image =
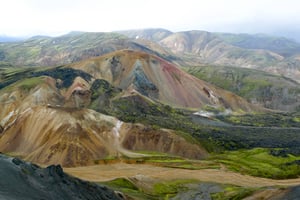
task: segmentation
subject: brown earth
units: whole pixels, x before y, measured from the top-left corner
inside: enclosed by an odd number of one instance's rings
[[[193,170],[181,169],[169,168],[145,164],[132,164],[116,163],[118,164],[96,165],[84,167],[70,168],[63,169],[68,173],[79,178],[91,181],[96,182],[108,181],[116,178],[123,177],[128,178],[140,175],[162,181],[180,179],[194,179],[205,182],[212,182],[224,184],[229,184],[246,187],[255,187],[278,186],[294,186],[300,184],[300,178],[294,179],[280,180],[276,180],[264,178],[255,177],[241,174],[220,169],[211,169]]]
[[[217,107],[228,108],[234,111],[257,111],[261,109],[249,103],[242,98],[232,93],[216,87],[185,72],[175,65],[157,56],[142,52],[138,52],[130,50],[124,50],[122,51],[118,51],[98,57],[71,64],[68,67],[82,70],[94,76],[94,78],[102,79],[106,80],[115,86],[125,90],[134,89],[143,95],[168,104],[180,107],[200,108],[208,105]]]
[[[122,155],[131,157],[144,156],[131,151],[133,150],[156,151],[194,159],[198,159],[206,157],[207,153],[200,145],[193,144],[175,133],[174,131],[163,129],[155,129],[139,124],[126,124],[113,117],[105,115],[89,109],[83,108],[89,105],[91,96],[90,86],[88,82],[79,77],[75,78],[72,85],[68,88],[60,89],[56,87],[57,80],[49,77],[42,77],[36,86],[29,90],[22,90],[18,84],[11,85],[9,89],[0,90],[0,104],[4,107],[0,112],[0,124],[1,128],[0,139],[0,151],[22,157],[26,160],[40,164],[50,165],[51,164],[60,164],[63,166],[81,166],[90,165],[109,157],[118,157]]]

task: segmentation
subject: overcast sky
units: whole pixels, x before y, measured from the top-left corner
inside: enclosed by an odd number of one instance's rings
[[[195,30],[202,30],[222,32],[272,33],[293,33],[300,32],[300,0],[105,0],[0,0],[1,4],[0,19],[0,35],[23,36],[27,36],[40,34],[47,35],[60,35],[72,31],[96,31],[96,32],[146,28],[165,28],[172,31]]]

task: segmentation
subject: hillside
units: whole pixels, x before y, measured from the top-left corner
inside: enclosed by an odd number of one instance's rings
[[[45,168],[42,168],[32,163],[28,163],[17,158],[10,157],[0,154],[0,175],[1,177],[0,182],[1,186],[0,199],[12,199],[33,200],[38,199],[61,200],[71,199],[76,200],[82,199],[99,200],[118,200],[123,199],[112,190],[104,186],[102,186],[75,178],[65,173],[59,164],[58,166],[52,165]]]
[[[234,34],[226,33],[215,33],[203,31],[195,31],[173,32],[163,29],[142,29],[138,30],[131,30],[106,33],[98,33],[72,32],[63,36],[55,37],[38,36],[22,41],[6,42],[0,44],[0,63],[9,63],[15,66],[49,66],[66,64],[109,53],[117,50],[128,49],[145,52],[156,55],[181,66],[195,66],[211,64],[222,66],[230,66],[256,69],[288,77],[299,82],[300,78],[300,66],[299,62],[300,44],[289,39],[263,35]]]
[[[225,109],[230,109],[233,111],[242,110],[246,111],[259,110],[259,108],[252,105],[238,96],[209,84],[186,73],[173,64],[156,56],[144,53],[127,50],[119,51],[96,58],[69,65],[69,67],[82,70],[92,75],[98,79],[105,79],[116,87],[118,87],[129,92],[134,92],[134,90],[150,98],[173,106],[199,109],[208,105]]]
[[[297,59],[300,49],[300,44],[294,41],[288,39],[264,35],[233,34],[227,33],[215,33],[203,31],[186,31],[182,32],[178,32],[166,34],[159,41],[157,38],[153,40],[172,52],[177,56],[181,57],[183,62],[179,62],[183,66],[199,66],[199,64],[211,64],[223,66],[231,66],[256,69],[288,77],[299,82],[300,78],[300,65]],[[147,36],[146,32],[153,33],[154,29],[146,30],[141,33],[139,38],[152,39],[151,37]],[[140,32],[132,31],[122,32],[133,39]]]
[[[185,68],[187,72],[201,79],[209,82],[226,90],[228,90],[243,97],[249,101],[255,104],[259,104],[264,107],[276,110],[289,111],[294,111],[299,110],[300,103],[299,98],[300,100],[300,84],[290,79],[286,78],[282,76],[274,75],[256,70],[233,67],[211,66],[202,66],[200,67],[195,67]]]
[[[192,144],[172,130],[148,128],[143,125],[127,123],[120,121],[114,117],[105,115],[86,108],[91,102],[92,95],[88,76],[82,72],[81,76],[75,76],[74,71],[70,70],[62,71],[43,72],[54,76],[52,77],[36,74],[36,77],[30,77],[14,83],[0,90],[0,99],[1,105],[5,108],[0,111],[1,120],[0,123],[1,130],[0,137],[0,151],[14,154],[30,161],[42,164],[60,164],[64,166],[71,166],[90,165],[109,157],[118,158],[124,156],[132,156],[141,155],[130,152],[130,150],[156,151],[181,156],[192,158],[201,158],[206,156],[206,151],[198,144]],[[53,77],[60,75],[64,72],[66,77],[70,78],[71,73],[73,76],[73,80],[61,80],[57,82]],[[59,84],[62,81],[69,81],[69,83]],[[136,142],[132,141],[134,137]]]
[[[290,57],[292,56],[300,53],[300,44],[297,42],[293,40],[282,37],[277,37],[261,34],[256,34],[252,35],[248,34],[240,34],[220,33],[214,33],[215,35],[223,40],[228,43],[232,45],[247,49],[262,49],[269,50],[273,52],[277,53],[285,57]]]
[[[162,48],[158,44],[156,50],[155,45],[148,41],[138,41],[129,38],[121,34],[113,33],[71,32],[71,33],[58,37],[36,36],[20,42],[0,43],[0,62],[6,62],[16,66],[52,66],[66,64],[101,55],[118,50],[125,49],[132,49],[154,54],[165,57],[170,55]]]
[[[175,53],[180,54],[189,58],[190,55],[195,62],[202,63],[207,63],[225,65],[237,66],[241,66],[251,68],[255,68],[262,67],[267,64],[272,64],[279,61],[283,59],[283,57],[275,53],[265,50],[257,50],[243,49],[226,43],[220,39],[212,33],[201,31],[188,31],[186,32],[181,32],[175,33],[165,38],[159,42],[161,45],[170,49]]]

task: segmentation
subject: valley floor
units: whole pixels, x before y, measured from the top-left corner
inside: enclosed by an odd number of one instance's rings
[[[300,178],[294,179],[277,180],[250,176],[228,171],[224,168],[218,169],[208,169],[194,170],[171,168],[157,166],[153,165],[145,164],[132,164],[119,163],[115,164],[95,165],[92,166],[71,168],[64,168],[64,171],[76,177],[90,181],[95,182],[102,182],[111,180],[117,178],[122,177],[127,178],[141,176],[145,178],[153,179],[159,181],[163,181],[179,179],[193,179],[198,180],[202,182],[210,182],[235,185],[245,187],[255,187],[278,186],[294,186],[300,184]]]

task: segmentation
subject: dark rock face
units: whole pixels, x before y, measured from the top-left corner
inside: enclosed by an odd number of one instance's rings
[[[295,200],[299,199],[300,195],[300,186],[297,186],[287,189],[287,192],[286,192],[282,195],[275,197],[271,198],[271,200]]]
[[[192,184],[189,186],[189,190],[179,193],[174,197],[170,199],[175,200],[188,199],[191,200],[211,200],[211,194],[220,192],[222,191],[222,187],[220,185],[212,183],[202,183],[200,184]]]
[[[72,94],[71,99],[73,103],[76,108],[84,108],[88,106],[90,104],[91,100],[91,91],[89,90],[74,90]]]
[[[64,173],[60,165],[56,166],[52,165],[46,168],[40,168],[39,166],[25,162],[17,158],[11,158],[0,154],[0,199],[13,200],[70,200],[82,200],[86,199],[91,200],[117,200],[122,199],[116,195],[114,191],[106,187],[78,179],[70,176]]]

